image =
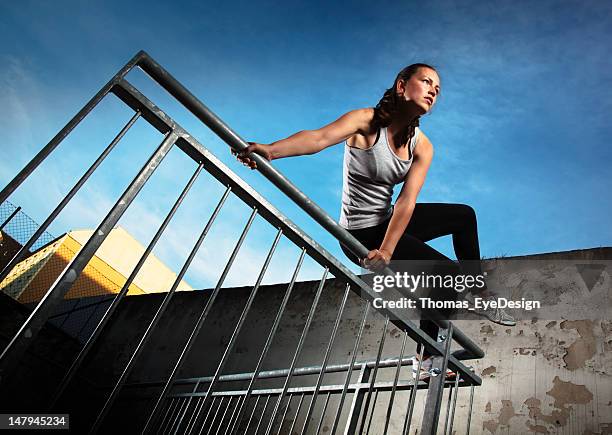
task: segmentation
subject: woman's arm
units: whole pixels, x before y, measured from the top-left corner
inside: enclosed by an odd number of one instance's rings
[[[255,161],[249,158],[248,154],[255,153],[260,155],[268,160],[272,160],[285,157],[314,154],[332,145],[339,143],[356,134],[368,134],[370,127],[370,123],[373,117],[373,109],[366,108],[351,111],[343,115],[335,121],[319,129],[301,131],[271,144],[250,143],[248,147],[238,154],[238,159],[252,168],[256,168]]]
[[[417,197],[423,185],[433,157],[433,146],[427,137],[422,132],[414,152],[414,160],[407,175],[403,186],[399,196],[394,206],[394,210],[383,241],[379,249],[371,251],[363,264],[369,268],[378,269],[384,267],[389,263],[394,251],[410,220],[415,207]]]

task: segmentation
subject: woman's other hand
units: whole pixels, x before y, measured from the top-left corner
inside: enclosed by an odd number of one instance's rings
[[[269,161],[271,160],[270,145],[256,143],[252,142],[248,142],[249,146],[242,151],[237,153],[234,149],[231,149],[231,152],[237,159],[239,161],[252,169],[256,169],[257,166],[255,161],[247,156],[251,153],[256,153],[264,158]]]
[[[363,267],[373,271],[379,271],[383,269],[389,265],[391,258],[391,254],[384,250],[379,249],[376,249],[369,251],[367,257],[362,260],[362,265]]]

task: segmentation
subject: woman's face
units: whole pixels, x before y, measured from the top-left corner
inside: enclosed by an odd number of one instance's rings
[[[420,109],[421,115],[430,111],[434,105],[440,92],[440,82],[438,74],[433,69],[421,67],[407,81],[399,80],[397,84],[397,93],[402,95],[406,102],[411,102]]]

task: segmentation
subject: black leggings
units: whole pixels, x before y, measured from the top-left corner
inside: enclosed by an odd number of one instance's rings
[[[417,203],[409,223],[404,233],[401,237],[392,256],[391,260],[437,260],[447,265],[452,270],[460,271],[456,263],[424,242],[446,235],[452,235],[453,247],[462,270],[465,274],[476,275],[481,274],[480,263],[480,254],[477,229],[476,215],[472,207],[462,204],[426,203]],[[380,248],[390,219],[378,225],[361,229],[347,230],[369,250]],[[420,328],[436,341],[438,334],[438,326],[430,320],[420,320]],[[359,259],[347,249],[341,245],[343,251],[351,261],[359,265]],[[418,346],[417,352],[421,351]]]

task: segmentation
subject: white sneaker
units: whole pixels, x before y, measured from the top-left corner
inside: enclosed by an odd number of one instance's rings
[[[473,312],[478,315],[486,318],[492,322],[505,326],[516,326],[516,320],[502,308],[495,308],[489,307],[485,309],[483,308],[474,308]],[[481,298],[487,301],[497,299],[493,296],[489,296]],[[473,296],[471,295],[472,300],[473,302]]]

